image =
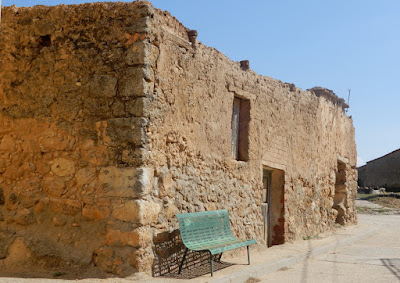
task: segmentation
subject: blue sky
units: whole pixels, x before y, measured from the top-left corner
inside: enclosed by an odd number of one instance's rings
[[[237,61],[246,59],[250,60],[250,67],[257,73],[294,84],[303,89],[321,86],[331,89],[339,96],[348,99],[348,89],[351,89],[350,106],[348,114],[352,116],[356,130],[356,139],[359,159],[366,162],[400,148],[399,114],[400,100],[400,91],[397,87],[400,77],[400,1],[396,0],[375,1],[369,0],[339,0],[333,1],[311,0],[255,0],[251,1],[235,0],[204,0],[200,1],[180,0],[155,0],[151,1],[156,8],[167,10],[189,28],[198,30],[198,40],[221,51],[233,60]],[[3,0],[1,5],[8,6],[14,4],[18,6],[72,4],[97,1],[61,0]]]

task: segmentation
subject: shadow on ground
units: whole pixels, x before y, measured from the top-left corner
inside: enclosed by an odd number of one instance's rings
[[[0,277],[11,278],[24,278],[47,279],[78,280],[85,279],[97,279],[118,278],[125,277],[105,272],[98,268],[91,266],[84,268],[80,267],[76,268],[46,268],[37,268],[39,267],[21,269],[19,268],[12,271],[6,272],[0,269]]]
[[[164,232],[153,239],[155,246],[154,244],[155,257],[153,265],[153,277],[163,278],[192,279],[206,274],[210,274],[209,252],[198,252],[189,250],[184,261],[181,274],[178,274],[179,266],[181,263],[185,249],[181,239],[179,230],[176,230],[170,233]],[[219,255],[214,255],[214,271],[217,271],[233,265],[232,263],[223,262],[219,262]]]
[[[385,267],[387,267],[399,280],[400,278],[400,259],[398,258],[393,258],[391,259],[381,259],[381,260]]]
[[[183,268],[181,274],[178,274],[178,269],[174,270],[169,273],[163,275],[159,278],[166,278],[187,279],[191,279],[202,276],[207,274],[211,277],[210,269],[210,265],[209,262],[204,264],[192,266],[188,268]],[[236,265],[234,264],[225,262],[221,261],[222,262],[215,262],[215,260],[213,264],[214,266],[214,272],[218,271],[231,266]]]
[[[184,251],[183,245],[177,250],[173,250],[175,252],[166,257],[157,258],[153,267],[153,276],[163,278],[191,279],[208,274],[211,276],[211,269],[209,259],[209,252],[197,252],[189,250],[188,252],[182,268],[181,274],[178,274],[179,268],[183,257]],[[225,268],[236,264],[220,261],[219,260],[219,255],[214,255],[213,262],[214,272]]]

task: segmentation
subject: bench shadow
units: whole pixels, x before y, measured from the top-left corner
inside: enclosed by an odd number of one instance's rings
[[[208,274],[211,279],[210,267],[210,263],[207,261],[208,262],[204,263],[185,268],[184,266],[182,269],[181,274],[178,274],[178,268],[169,273],[162,275],[163,278],[187,279],[191,279],[202,276]],[[235,265],[236,264],[220,261],[222,262],[217,262],[215,260],[213,264],[214,268],[214,272],[218,271],[231,266]],[[208,259],[208,254],[207,257]]]
[[[166,232],[162,233],[153,238],[155,255],[153,267],[153,276],[158,277],[182,279],[191,279],[208,274],[210,274],[209,252],[197,252],[189,250],[182,268],[181,274],[178,274],[180,264],[184,255],[185,247],[182,243],[179,230],[176,230],[170,233]],[[222,261],[218,263],[218,255],[214,255],[214,272],[235,265],[235,264]]]
[[[381,261],[387,269],[388,268],[399,280],[400,278],[400,259],[398,258],[393,258],[391,259],[381,259]]]

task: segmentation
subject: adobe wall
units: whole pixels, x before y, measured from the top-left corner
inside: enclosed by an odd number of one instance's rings
[[[58,270],[74,266],[87,267],[92,264],[108,272],[123,274],[143,269],[141,265],[146,263],[142,256],[148,248],[149,238],[148,225],[156,219],[157,205],[153,205],[146,199],[152,185],[153,171],[143,166],[142,158],[146,145],[144,127],[147,121],[143,106],[148,89],[146,83],[152,80],[144,58],[150,7],[144,2],[128,4],[91,4],[68,6],[23,8],[3,7],[0,40],[0,272],[10,272],[20,267],[25,271],[32,271],[34,266]]]
[[[263,242],[263,222],[261,207],[262,183],[262,166],[278,169],[284,171],[284,190],[280,199],[282,212],[278,227],[274,227],[276,243],[298,239],[304,236],[313,236],[333,227],[339,214],[343,225],[357,222],[354,200],[357,186],[356,151],[352,121],[343,110],[344,103],[334,95],[322,95],[317,88],[314,92],[301,90],[290,84],[258,75],[252,71],[243,71],[238,63],[230,60],[216,49],[205,46],[198,42],[195,50],[188,41],[187,29],[167,13],[158,10],[152,23],[150,42],[159,49],[160,55],[154,67],[155,80],[154,101],[148,106],[151,118],[148,128],[149,154],[145,165],[154,168],[155,176],[154,188],[158,195],[157,201],[163,207],[154,233],[153,244],[157,245],[158,235],[165,231],[173,231],[178,228],[177,218],[173,214],[218,209],[228,209],[234,234],[242,239],[254,237],[259,243]],[[237,161],[231,158],[231,120],[234,95],[250,100],[249,161]],[[346,165],[340,178],[338,162]],[[162,261],[166,254],[161,252],[156,255],[156,260]]]
[[[376,186],[383,187],[390,189],[400,189],[400,150],[397,150],[384,156],[371,161],[367,162],[367,164],[359,168],[358,169],[358,178],[360,186],[372,187]]]

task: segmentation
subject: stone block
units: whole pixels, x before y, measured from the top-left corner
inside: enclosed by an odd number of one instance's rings
[[[110,98],[116,96],[117,87],[117,83],[118,81],[116,77],[114,77],[107,75],[95,75],[91,80],[89,84],[89,92],[92,97],[101,97]]]
[[[63,177],[66,176],[70,176],[74,174],[75,172],[75,165],[73,161],[62,158],[57,158],[49,163],[51,167],[51,170],[55,175]]]
[[[166,216],[168,220],[172,220],[176,217],[175,216],[179,211],[177,207],[170,201],[169,201],[166,206],[165,208]],[[207,205],[206,203],[205,205]]]
[[[52,222],[54,226],[64,226],[67,222],[68,219],[67,218],[65,215],[57,215],[53,217]]]
[[[152,188],[152,183],[154,175],[154,170],[151,168],[143,168],[143,167],[137,169],[137,180],[134,188],[137,196],[139,197],[143,197],[147,195],[151,192]]]
[[[109,230],[106,235],[105,238],[105,245],[110,246],[126,246],[139,247],[140,245],[140,236],[136,231],[130,232],[122,232],[118,230]]]
[[[114,118],[115,117],[124,117],[126,116],[125,109],[125,105],[122,101],[116,100],[116,102],[115,100],[111,106],[111,110]]]
[[[141,200],[133,200],[129,201],[125,201],[121,202],[119,201],[115,201],[112,206],[113,209],[112,214],[115,219],[121,220],[126,222],[139,223],[137,224],[147,225],[152,223],[156,223],[158,221],[158,217],[161,210],[161,206],[157,203]]]
[[[31,224],[35,222],[35,217],[34,219],[33,211],[25,208],[25,209],[18,210],[16,216],[15,214],[14,220],[15,222],[21,225],[27,225]]]
[[[106,133],[109,138],[109,142],[111,146],[119,146],[122,144],[132,144],[136,146],[140,146],[144,144],[146,140],[145,131],[146,120],[142,118],[131,117],[133,118],[117,118],[111,119],[107,121],[107,126]]]
[[[40,145],[39,144],[37,140],[33,140],[33,139],[29,137],[29,138],[24,140],[21,146],[22,150],[25,152],[33,153],[37,153],[41,151]]]
[[[168,173],[164,174],[162,174],[161,178],[160,187],[160,191],[159,193],[161,198],[166,197],[164,196],[169,196],[172,188],[174,184],[174,182],[172,178],[172,175]]]
[[[154,82],[154,76],[153,72],[150,67],[146,66],[139,66],[135,67],[132,67],[127,70],[124,78],[120,80],[118,91],[118,95],[121,97],[141,97],[146,96],[153,93],[154,85],[153,80]]]
[[[44,201],[43,200],[42,198],[35,206],[34,208],[34,212],[36,213],[40,213],[44,211],[46,207],[46,205]]]
[[[19,265],[19,264],[27,262],[32,256],[32,252],[28,247],[22,237],[17,237],[19,238],[15,238],[15,239],[9,247],[8,250],[8,255],[6,259],[6,263],[12,265]]]
[[[114,253],[113,249],[104,247],[102,247],[98,249],[93,253],[93,262],[94,262],[96,266],[98,266],[104,270],[104,271],[112,273],[119,274],[121,273],[121,268],[119,263],[115,261]]]
[[[160,204],[153,202],[141,200],[137,200],[139,208],[139,223],[143,225],[148,225],[153,223],[157,223],[159,214],[160,214],[161,208]]]
[[[65,181],[63,177],[53,176],[47,176],[45,177],[44,177],[42,182],[43,186],[43,191],[47,193],[48,196],[59,197],[63,194],[66,185]]]
[[[76,172],[75,177],[77,184],[78,187],[82,187],[84,185],[92,183],[96,178],[96,169],[92,167],[87,167],[81,169]]]
[[[8,161],[6,159],[0,158],[0,173],[3,173],[6,169]]]
[[[71,136],[63,134],[60,133],[55,130],[51,129],[48,129],[42,133],[38,139],[39,143],[39,147],[42,152],[61,151],[72,149],[75,143],[75,139]],[[32,146],[36,145],[37,147],[36,141],[32,141],[30,146]]]
[[[2,176],[3,178],[8,179],[17,179],[21,178],[24,174],[25,172],[21,170],[21,169],[18,163],[14,164],[10,164],[9,166],[7,166]]]
[[[103,119],[112,117],[110,105],[111,101],[109,98],[95,98],[89,97],[84,99],[83,105],[84,109],[84,113],[89,116],[99,118],[103,118]]]
[[[125,61],[127,65],[155,65],[157,59],[159,55],[159,49],[155,46],[151,44],[147,43],[140,41],[142,42],[137,42],[131,45],[127,51],[126,54]]]
[[[99,175],[99,182],[100,184],[106,192],[106,195],[116,197],[124,197],[135,198],[142,197],[150,193],[152,185],[151,183],[153,174],[153,170],[149,168],[124,168],[110,167],[106,167],[101,169]]]
[[[105,206],[109,207],[111,203],[110,199],[109,198],[105,198],[104,197],[97,199],[96,204],[98,206]]]
[[[61,198],[49,198],[49,206],[51,211],[58,214],[73,215],[75,215],[81,212],[81,202],[76,200],[65,199]]]
[[[11,244],[14,240],[15,238],[15,233],[11,232],[13,231],[4,230],[0,230],[0,240],[1,238],[0,245],[0,259],[2,259],[6,257],[7,255],[8,249]]]
[[[144,64],[145,58],[145,43],[143,42],[135,42],[134,44],[130,45],[130,46],[126,53],[125,61],[127,65],[133,65]]]
[[[51,20],[47,19],[39,19],[36,21],[34,21],[33,29],[36,35],[40,36],[44,36],[49,35],[53,33],[55,29],[55,25],[54,24]]]
[[[132,253],[130,258],[129,263],[133,266],[140,272],[151,272],[154,260],[154,256],[152,251],[150,250],[152,249],[138,249],[138,250],[133,253]]]
[[[115,201],[112,205],[112,216],[116,219],[127,222],[131,222],[138,223],[140,222],[140,218],[139,213],[140,209],[140,203],[137,202],[139,201],[133,200],[127,200],[129,201],[118,202],[120,201]]]
[[[106,146],[96,146],[98,147],[83,152],[82,156],[83,158],[81,159],[87,160],[92,164],[98,166],[106,165],[109,160],[109,148],[108,150]]]
[[[141,97],[137,98],[135,100],[126,102],[126,111],[130,114],[136,117],[143,117],[144,115],[144,110],[146,99],[147,98]]]
[[[347,190],[347,185],[345,184],[337,184],[335,187],[335,193],[345,193]]]
[[[1,139],[0,146],[0,151],[6,151],[13,152],[15,149],[15,141],[11,135],[6,135]]]
[[[107,207],[103,206],[99,207],[90,205],[86,205],[82,210],[82,215],[85,220],[99,221],[107,218],[110,214],[110,209]]]

